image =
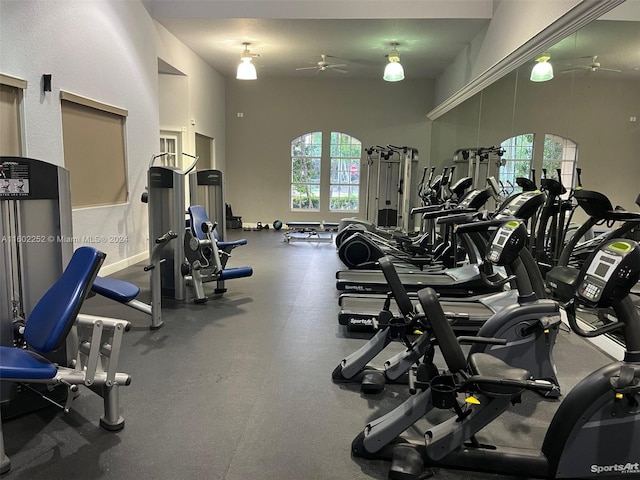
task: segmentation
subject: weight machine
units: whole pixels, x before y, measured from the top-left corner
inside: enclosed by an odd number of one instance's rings
[[[0,190],[0,286],[0,345],[13,346],[21,343],[20,329],[40,298],[60,277],[73,252],[70,188],[69,172],[63,168],[38,160],[20,157],[0,157],[0,178],[4,187]],[[20,394],[22,385],[0,382],[0,402],[7,403],[4,414],[5,418],[42,407],[48,403],[34,396],[29,396],[29,401],[7,402]],[[48,355],[47,359],[61,365],[69,365],[73,360],[74,342],[70,336],[63,347]],[[58,388],[51,392],[50,397],[63,402],[66,397],[66,388]]]
[[[370,223],[374,217],[378,227],[400,229],[407,231],[411,228],[411,217],[410,212],[413,200],[411,192],[411,188],[415,166],[418,161],[418,149],[411,147],[390,145],[384,146],[376,145],[366,149],[367,163],[365,203],[366,218]],[[377,160],[375,195],[372,208],[371,195],[372,180],[371,169]],[[405,189],[409,187],[409,194]],[[373,208],[373,215],[370,209]]]
[[[499,168],[502,164],[502,160],[505,150],[500,147],[492,146],[490,147],[473,147],[457,149],[454,153],[453,158],[454,163],[468,163],[468,176],[473,177],[473,188],[481,188],[482,179],[490,177],[490,167],[489,160],[494,160]]]
[[[120,416],[118,387],[129,385],[130,376],[117,372],[117,368],[123,333],[131,327],[128,321],[83,314],[78,312],[106,255],[92,247],[82,247],[73,252],[72,219],[69,172],[63,168],[38,160],[21,157],[0,157],[0,351],[0,399],[3,419],[21,415],[53,404],[68,412],[81,384],[103,398],[104,414],[99,423],[105,430],[116,431],[124,428],[124,419]],[[5,455],[0,424],[0,474],[10,470],[10,461]]]
[[[162,288],[162,297],[186,300],[186,284],[182,270],[182,266],[185,256],[184,247],[185,225],[185,200],[186,176],[196,167],[199,157],[185,153],[181,154],[193,160],[185,170],[171,166],[154,165],[155,161],[169,154],[164,153],[152,156],[148,167],[148,182],[147,191],[142,194],[142,201],[148,204],[149,238],[149,255],[152,256],[156,245],[155,240],[162,237],[167,231],[173,231],[178,235],[175,241],[167,242],[162,250],[163,261],[160,266],[160,273]]]

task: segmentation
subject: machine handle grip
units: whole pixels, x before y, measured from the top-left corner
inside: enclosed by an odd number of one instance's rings
[[[469,344],[478,343],[490,345],[507,345],[507,340],[503,338],[490,337],[470,336],[457,336],[458,343],[463,344]]]
[[[156,159],[159,158],[169,155],[169,153],[168,152],[164,152],[166,153],[156,154],[152,155],[150,160],[149,167],[149,168],[152,167]]]
[[[491,287],[499,287],[504,285],[514,280],[517,277],[514,275],[510,275],[505,278],[500,279],[495,281],[491,280],[487,274],[484,269],[490,265],[486,262],[479,265],[479,271],[482,282]]]
[[[464,391],[468,385],[492,385],[513,387],[536,391],[554,391],[557,387],[552,383],[545,380],[524,380],[524,381],[502,378],[486,377],[475,375],[464,380],[460,385],[459,390]]]
[[[192,171],[195,167],[199,159],[199,155],[193,155],[186,153],[183,152],[182,155],[195,159],[192,163],[188,168],[183,171],[185,175]]]
[[[178,237],[177,233],[176,233],[171,230],[169,230],[161,236],[155,239],[155,243],[158,244],[162,244],[174,239]]]
[[[590,338],[606,334],[616,330],[622,329],[625,325],[624,322],[618,321],[589,331],[582,328],[578,325],[575,313],[575,299],[572,299],[563,306],[567,314],[568,321],[573,331],[580,336]]]

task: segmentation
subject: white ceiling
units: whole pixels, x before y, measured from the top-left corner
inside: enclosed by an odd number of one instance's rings
[[[493,5],[491,0],[423,0],[365,1],[355,0],[327,0],[320,2],[309,0],[198,1],[190,0],[142,0],[152,17],[226,78],[234,78],[244,42],[250,43],[250,51],[261,55],[254,60],[259,77],[287,77],[300,78],[320,76],[334,78],[381,78],[392,43],[396,43],[407,79],[435,79],[490,21]],[[623,70],[623,74],[640,78],[640,21],[594,21],[574,35],[549,49],[556,71],[591,62],[588,58],[596,54],[603,67]],[[318,73],[314,70],[296,71],[296,68],[316,65],[322,53],[331,56],[329,63],[347,64],[348,74],[329,70]],[[640,4],[640,0],[627,0],[634,12]],[[635,20],[626,13],[620,18]],[[601,70],[598,74],[616,75]]]
[[[243,47],[242,42],[250,42],[250,51],[261,55],[253,61],[261,77],[296,77],[315,76],[315,71],[296,71],[296,68],[316,65],[322,54],[333,56],[329,63],[347,64],[348,75],[330,71],[321,72],[335,76],[347,76],[351,78],[381,77],[392,43],[399,43],[397,48],[408,78],[436,78],[474,36],[489,22],[485,19],[375,19],[371,20],[351,19],[330,20],[326,19],[162,19],[158,21],[222,75],[226,77],[234,77]]]

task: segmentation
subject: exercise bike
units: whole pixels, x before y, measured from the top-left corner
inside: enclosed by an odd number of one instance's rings
[[[545,394],[549,397],[558,397],[560,392],[552,353],[561,320],[559,304],[555,301],[537,298],[532,286],[531,275],[540,274],[537,270],[528,272],[521,257],[532,254],[525,248],[527,241],[527,229],[521,221],[511,220],[502,224],[490,240],[487,261],[494,265],[504,266],[516,279],[517,290],[498,293],[487,299],[488,308],[493,304],[492,315],[479,320],[447,314],[456,333],[477,332],[478,337],[458,336],[460,342],[471,342],[481,337],[487,340],[483,343],[473,345],[474,351],[485,351],[513,365],[529,370],[534,378],[550,380],[557,388]],[[433,371],[434,340],[428,320],[420,309],[415,307],[406,290],[403,286],[391,259],[384,256],[378,261],[391,290],[378,319],[381,327],[372,339],[355,352],[342,360],[332,373],[332,380],[337,383],[360,383],[363,393],[378,393],[386,383],[406,383],[409,370],[419,362],[427,366],[420,369],[419,382],[429,381],[423,377]],[[385,361],[383,368],[368,364],[394,340],[400,340],[407,348]],[[401,314],[395,317],[389,310],[392,296]],[[410,340],[416,330],[423,332],[414,341]],[[456,302],[448,302],[446,306],[455,309]],[[426,362],[421,361],[424,356],[430,359]]]
[[[517,402],[524,390],[544,390],[550,388],[549,382],[533,380],[527,370],[513,367],[485,353],[473,353],[465,357],[432,289],[426,288],[418,293],[421,305],[430,322],[449,370],[432,379],[429,386],[390,413],[370,423],[352,442],[352,454],[356,457],[392,460],[390,479],[416,480],[430,475],[429,468],[434,466],[537,478],[589,478],[628,479],[640,475],[640,316],[630,296],[630,291],[640,279],[640,245],[633,240],[613,239],[603,244],[584,264],[577,282],[578,287],[573,300],[567,306],[569,323],[573,331],[584,337],[594,337],[621,329],[626,345],[624,360],[604,366],[582,379],[567,395],[550,422],[540,451],[483,445],[476,440],[476,433],[506,411],[512,403]],[[436,407],[454,412],[440,424],[429,424],[420,443],[397,436],[392,440],[380,434],[390,431],[410,409],[420,407],[426,412]],[[612,307],[616,313],[617,322],[589,331],[582,329],[575,317],[575,306],[580,304],[601,308]]]

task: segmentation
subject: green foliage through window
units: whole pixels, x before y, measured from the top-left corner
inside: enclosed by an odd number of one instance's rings
[[[359,210],[360,161],[362,152],[362,145],[359,140],[345,133],[337,132],[331,132],[330,155],[331,155],[330,174],[330,211],[349,211],[354,212]]]
[[[543,154],[543,170],[546,169],[548,177],[558,179],[568,191],[574,187],[574,173],[577,160],[577,144],[571,140],[567,138],[552,134],[545,134]],[[567,197],[569,193],[563,196]],[[557,174],[559,169],[560,175]]]
[[[291,209],[296,210],[320,210],[320,191],[321,169],[322,145],[322,132],[312,132],[303,135],[295,139],[291,143]]]
[[[528,133],[510,138],[501,143],[501,147],[505,150],[505,154],[503,155],[504,165],[500,168],[499,179],[502,184],[509,190],[513,187],[513,192],[518,192],[522,190],[517,185],[515,179],[519,177],[529,178],[533,156],[533,151],[534,133]]]

